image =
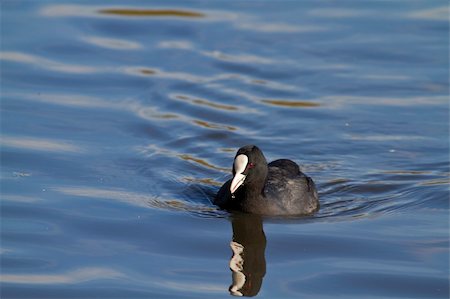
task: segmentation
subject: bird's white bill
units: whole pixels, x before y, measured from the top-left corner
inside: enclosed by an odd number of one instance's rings
[[[235,175],[231,183],[230,190],[231,194],[233,194],[243,183],[246,177],[244,174],[242,174],[245,170],[247,166],[248,162],[248,158],[245,154],[241,154],[236,157],[234,161],[234,165]]]
[[[230,190],[231,194],[235,193],[235,192],[243,183],[246,177],[246,176],[240,173],[236,173],[236,174],[233,179],[231,183]]]

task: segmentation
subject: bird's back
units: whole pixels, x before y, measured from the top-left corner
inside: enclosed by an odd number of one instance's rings
[[[311,214],[319,209],[319,204],[317,191],[314,183],[311,178],[302,173],[298,165],[293,161],[285,159],[281,159],[269,163],[269,169],[268,176],[264,191],[264,201],[272,205],[272,210],[278,209],[278,214],[287,214],[291,215],[300,214]]]

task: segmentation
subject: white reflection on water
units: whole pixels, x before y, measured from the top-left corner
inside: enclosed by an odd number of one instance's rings
[[[104,189],[80,186],[81,187],[55,187],[51,189],[53,190],[67,195],[71,195],[83,197],[107,199],[113,200],[137,206],[148,208],[154,208],[168,210],[192,211],[195,212],[213,212],[217,210],[210,206],[202,204],[183,201],[175,199],[164,199],[157,196],[150,196],[150,195],[122,190]]]
[[[308,11],[308,15],[316,17],[331,18],[344,18],[363,17],[378,14],[378,12],[371,10],[358,9],[338,8],[319,8],[317,9],[312,9]]]
[[[349,96],[351,95],[343,96],[338,95],[336,96],[324,96],[317,101],[323,106],[331,108],[341,108],[342,106],[353,105],[387,106],[412,106],[421,105],[426,106],[441,105],[448,102],[448,96],[437,95],[435,96],[427,95],[429,96],[417,96],[405,98],[397,97],[365,96]]]
[[[85,16],[93,16],[97,15],[94,8],[89,6],[73,5],[50,5],[52,6],[47,6],[43,8],[40,12],[42,16],[49,17],[54,17]]]
[[[382,135],[369,135],[347,134],[343,134],[344,138],[353,140],[364,141],[373,141],[377,142],[390,141],[395,141],[416,140],[426,140],[427,138],[423,136],[413,135],[388,135],[390,134]]]
[[[175,49],[190,50],[194,49],[194,45],[189,41],[183,40],[170,40],[166,41],[162,41],[158,43],[156,47],[158,48],[167,49]]]
[[[82,40],[93,45],[105,48],[116,50],[137,50],[142,48],[143,47],[139,43],[121,39],[114,38],[109,38],[93,36],[87,36],[82,38]]]
[[[202,51],[201,53],[206,56],[214,58],[219,60],[230,61],[237,63],[243,63],[266,64],[276,64],[280,62],[275,60],[255,55],[245,54],[236,54],[234,55],[225,53],[221,51],[215,50],[217,51]]]
[[[107,199],[111,199],[143,207],[149,207],[149,203],[156,200],[155,196],[151,196],[134,192],[119,190],[105,189],[86,187],[56,187],[52,190],[69,195],[73,195],[83,197],[90,197]]]
[[[54,71],[66,73],[79,74],[94,73],[99,72],[99,68],[81,65],[75,65],[57,62],[52,60],[33,55],[17,52],[0,52],[0,60],[4,60],[17,62],[30,64],[46,69]]]
[[[443,7],[439,7],[431,9],[420,10],[410,13],[409,16],[411,18],[429,20],[443,21],[447,21],[449,17],[449,10],[448,6],[441,6]]]
[[[208,57],[214,58],[219,60],[230,61],[238,63],[244,63],[267,64],[279,64],[280,62],[272,59],[255,55],[245,54],[231,54],[225,53],[221,51],[216,50],[212,51],[203,51],[197,50],[191,42],[182,40],[174,40],[170,41],[162,41],[158,43],[157,47],[163,49],[191,50],[198,53]]]
[[[153,284],[162,287],[170,289],[184,292],[211,293],[223,293],[224,287],[218,284],[213,284],[202,281],[203,282],[187,282],[185,283],[177,281],[163,280],[165,281],[154,281]]]
[[[426,268],[418,266],[416,263],[405,261],[398,261],[394,264],[390,262],[378,260],[375,262],[368,260],[360,260],[356,261],[351,259],[344,259],[342,260],[337,260],[330,263],[330,265],[345,271],[362,271],[370,269],[374,272],[383,273],[400,273],[398,274],[406,273],[418,275],[441,275],[440,271],[436,269]]]
[[[42,93],[38,94],[30,93],[9,93],[4,95],[8,97],[16,97],[22,99],[63,106],[68,106],[92,108],[111,108],[122,109],[123,105],[109,101],[96,97],[74,94],[66,95],[68,94],[58,94]]]
[[[412,80],[411,76],[404,75],[400,75],[392,74],[392,72],[390,73],[376,73],[372,74],[358,75],[358,78],[366,80],[381,81],[405,81]],[[334,76],[338,77],[343,78],[353,78],[356,76],[353,74],[337,74]]]
[[[64,273],[50,274],[10,274],[2,273],[1,278],[1,283],[35,284],[74,284],[89,281],[101,279],[114,279],[123,278],[124,274],[115,270],[109,268],[93,267],[87,268],[82,268],[72,271]]]
[[[2,194],[2,200],[12,201],[16,202],[27,203],[32,203],[40,201],[44,200],[43,199],[38,197],[30,196],[19,195],[7,194]]]
[[[193,43],[183,40],[166,40],[158,43],[156,47],[162,49],[171,49],[191,51],[195,52],[197,54],[223,61],[227,61],[236,63],[251,64],[268,64],[279,65],[283,63],[288,64],[292,64],[296,62],[291,60],[286,59],[280,60],[279,58],[275,59],[267,57],[259,56],[254,54],[226,53],[222,51],[216,50],[200,50],[195,47]],[[220,79],[225,76],[231,76],[228,74],[218,74],[220,75],[214,76],[214,80]],[[231,74],[237,77],[244,76],[241,74]]]
[[[84,149],[76,145],[61,140],[47,139],[21,136],[23,137],[17,137],[1,136],[0,142],[2,146],[20,148],[31,149],[40,151],[57,152],[64,152],[81,153],[86,151]]]
[[[299,33],[318,32],[329,31],[330,29],[329,27],[313,25],[293,25],[282,23],[253,22],[244,21],[246,22],[236,23],[236,27],[240,29],[249,30],[260,32],[269,33]]]
[[[334,7],[332,8],[322,8],[312,9],[307,12],[307,14],[314,17],[329,18],[350,18],[373,17],[378,17],[381,10],[354,9],[356,8],[340,8]],[[385,10],[382,12],[384,18],[388,17],[395,18],[408,18],[428,20],[444,21],[448,20],[449,9],[445,6],[441,6],[443,7],[439,7],[408,12],[405,14],[399,14]]]

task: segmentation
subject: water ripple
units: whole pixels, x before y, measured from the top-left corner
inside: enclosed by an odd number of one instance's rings
[[[294,108],[301,108],[316,107],[320,106],[320,104],[310,101],[298,101],[273,99],[263,99],[262,102],[265,103],[281,107]]]
[[[34,65],[44,69],[60,72],[74,74],[90,74],[95,73],[101,71],[96,68],[90,66],[76,65],[59,62],[44,58],[34,55],[24,53],[16,52],[8,52],[0,52],[0,60],[3,60],[16,62]]]
[[[137,50],[142,49],[142,45],[136,42],[126,40],[122,39],[110,38],[94,36],[87,36],[82,38],[82,40],[93,45],[105,48],[116,50]]]
[[[49,274],[46,272],[42,274],[14,274],[2,273],[1,280],[2,283],[29,284],[46,284],[50,285],[61,284],[75,284],[100,279],[122,279],[126,276],[118,271],[109,268],[97,267],[90,267],[86,268],[81,268],[71,271],[65,273]]]
[[[238,111],[240,110],[238,107],[234,106],[221,104],[209,101],[209,100],[197,98],[193,98],[189,96],[185,95],[173,95],[172,98],[190,102],[191,103],[202,106],[206,106],[212,108],[222,110],[234,111]]]
[[[429,9],[425,9],[416,11],[409,13],[409,17],[415,19],[431,20],[442,21],[448,21],[448,6],[441,6],[443,7],[438,7]]]
[[[84,148],[67,141],[47,139],[24,136],[20,137],[2,136],[0,141],[2,146],[9,147],[25,149],[37,151],[57,152],[80,153],[87,152]]]
[[[431,189],[435,185],[448,185],[449,181],[448,174],[431,171],[400,171],[385,171],[386,175],[372,174],[359,181],[354,181],[347,179],[337,179],[324,184],[320,184],[319,188],[321,197],[321,209],[317,215],[320,218],[324,217],[341,218],[346,219],[347,217],[358,218],[373,217],[377,215],[385,215],[411,209],[416,209],[418,205],[431,206],[439,209],[448,207],[448,203],[445,199],[448,195],[444,190]]]
[[[53,187],[52,190],[67,195],[91,198],[97,198],[109,200],[113,200],[141,207],[171,211],[181,211],[204,217],[212,215],[214,217],[220,215],[220,211],[216,207],[195,202],[182,201],[177,199],[162,198],[158,196],[143,194],[125,190],[103,189],[91,187],[75,186],[64,187]]]
[[[413,298],[447,298],[448,292],[447,288],[448,284],[447,278],[433,276],[415,275],[369,272],[365,271],[359,272],[351,271],[353,272],[325,273],[305,278],[301,280],[293,281],[288,284],[288,288],[300,296],[311,295],[332,296],[336,294],[331,291],[336,287],[342,288],[341,294],[346,295],[362,294],[380,297],[391,296]],[[326,288],[321,288],[323,280],[332,283]]]
[[[205,14],[198,12],[184,10],[166,9],[167,10],[159,9],[129,9],[125,8],[121,9],[116,9],[110,8],[112,9],[101,9],[97,12],[101,14],[122,16],[131,17],[170,17],[193,18],[201,18],[205,17]]]

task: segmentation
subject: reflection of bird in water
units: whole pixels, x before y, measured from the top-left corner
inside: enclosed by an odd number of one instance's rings
[[[265,252],[266,240],[263,228],[261,217],[255,215],[241,214],[234,214],[232,219],[233,235],[233,241],[229,242],[233,253],[230,263],[230,268],[232,272],[232,284],[229,289],[231,295],[238,296],[253,296],[257,295],[261,287],[266,270]]]
[[[245,248],[240,244],[236,242],[230,242],[230,246],[233,252],[233,255],[230,261],[230,268],[232,271],[232,280],[233,282],[229,289],[230,293],[235,296],[244,296],[239,290],[244,286],[246,279],[245,274],[241,271],[243,271],[243,266],[244,260],[242,254]]]

